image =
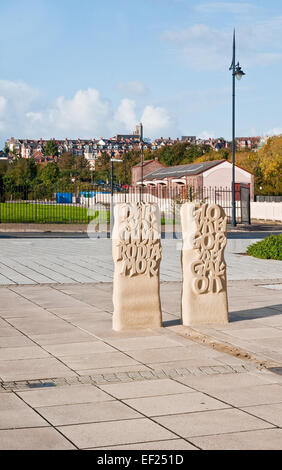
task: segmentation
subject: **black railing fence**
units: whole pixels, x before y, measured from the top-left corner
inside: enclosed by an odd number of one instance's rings
[[[200,187],[180,185],[176,187],[169,187],[162,184],[131,187],[126,188],[115,188],[112,196],[110,188],[83,184],[82,185],[45,187],[33,189],[23,186],[15,186],[8,192],[0,191],[0,223],[13,223],[86,224],[94,220],[106,224],[110,222],[110,215],[111,197],[114,203],[129,202],[154,202],[158,204],[161,212],[162,223],[168,223],[180,224],[179,212],[181,205],[185,202],[216,203],[222,206],[225,211],[230,223],[232,207],[232,195],[231,188]],[[238,223],[249,223],[250,205],[249,191],[245,190],[236,192],[236,217]]]

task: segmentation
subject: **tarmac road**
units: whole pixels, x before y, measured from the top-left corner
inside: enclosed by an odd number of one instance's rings
[[[4,232],[0,234],[0,239],[19,239],[26,238],[33,239],[44,238],[49,239],[56,238],[79,239],[89,238],[88,233],[76,232]],[[282,233],[282,228],[281,230],[269,231],[236,231],[227,233],[227,239],[263,239],[273,234],[277,235]],[[103,233],[92,234],[90,238],[107,238],[105,232],[101,232]],[[181,234],[177,232],[176,237],[174,237],[170,233],[166,234],[166,238],[175,238],[181,239]]]

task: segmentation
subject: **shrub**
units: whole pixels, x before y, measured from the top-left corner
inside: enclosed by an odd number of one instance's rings
[[[282,260],[282,234],[276,235],[273,234],[261,241],[255,243],[251,245],[247,248],[247,254],[248,254],[257,258],[268,259]]]

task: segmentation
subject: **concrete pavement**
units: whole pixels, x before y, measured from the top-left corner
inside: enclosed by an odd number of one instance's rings
[[[181,285],[178,281],[161,283],[161,293],[164,327],[159,329],[118,333],[111,330],[112,303],[111,299],[112,283],[33,285],[13,285],[0,288],[0,449],[175,449],[186,450],[209,449],[282,449],[282,377],[279,373],[282,362],[282,318],[281,291],[261,280],[228,281],[230,323],[223,327],[213,326],[190,329],[180,325],[180,297]],[[277,279],[273,286],[279,286]]]
[[[244,254],[247,246],[256,240],[237,234],[228,241],[226,252],[230,323],[224,326],[208,325],[195,328],[182,327],[180,319],[181,278],[180,248],[182,240],[163,240],[163,258],[161,272],[161,296],[164,328],[118,333],[111,330],[113,266],[111,256],[111,241],[107,239],[69,238],[0,238],[0,449],[165,449],[193,450],[202,449],[282,449],[282,324],[281,261],[254,259]]]
[[[113,265],[111,251],[111,239],[73,238],[8,238],[0,238],[0,285],[8,285],[25,284],[29,285],[42,284],[66,283],[68,284],[102,282],[112,282],[113,274]],[[259,239],[242,237],[240,239],[236,233],[236,238],[228,239],[226,251],[226,258],[229,280],[242,280],[242,272],[244,279],[272,280],[281,278],[281,261],[256,259],[245,255],[246,247]],[[166,239],[162,240],[163,256],[161,267],[161,281],[181,281],[181,264],[180,260],[181,248],[181,240]]]

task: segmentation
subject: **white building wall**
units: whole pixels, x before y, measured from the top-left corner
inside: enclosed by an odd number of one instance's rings
[[[203,187],[226,187],[231,188],[232,180],[232,165],[230,162],[226,161],[208,170],[203,173]],[[235,182],[238,183],[252,184],[252,174],[240,168],[235,167]]]
[[[251,219],[265,220],[278,221],[282,222],[282,202],[251,202]]]

